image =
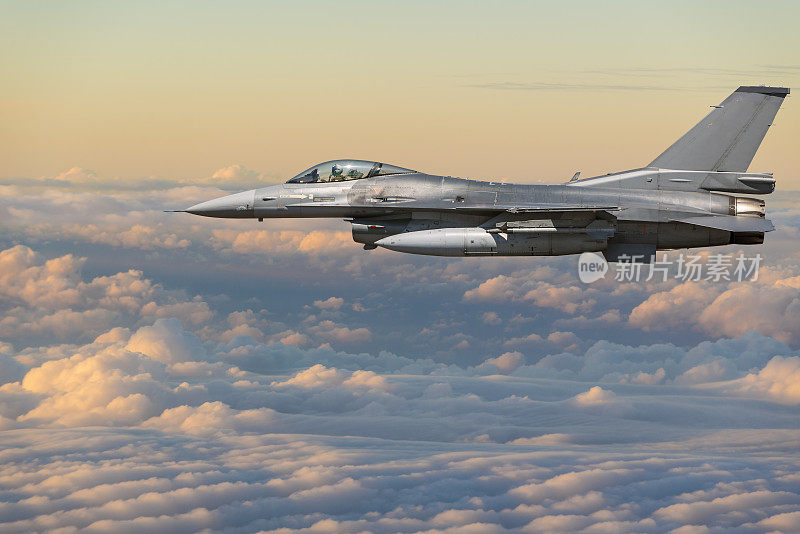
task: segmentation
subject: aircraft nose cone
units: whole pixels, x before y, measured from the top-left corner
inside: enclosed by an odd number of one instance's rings
[[[186,209],[185,211],[192,214],[210,217],[239,218],[246,218],[254,216],[253,208],[255,190],[248,191],[225,196],[197,204]]]

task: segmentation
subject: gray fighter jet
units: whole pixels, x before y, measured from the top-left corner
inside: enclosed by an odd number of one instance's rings
[[[232,218],[301,218],[344,217],[352,224],[352,238],[366,249],[383,248],[401,252],[442,256],[539,256],[602,252],[609,261],[650,261],[657,250],[763,243],[765,233],[775,229],[765,215],[765,201],[745,195],[764,195],[775,191],[773,174],[747,172],[753,157],[789,90],[781,87],[743,86],[738,89],[646,167],[583,179],[576,173],[572,180],[558,185],[524,185],[432,175],[385,163],[350,159],[330,161],[311,167],[282,184],[245,191],[197,204],[183,211],[202,216]]]

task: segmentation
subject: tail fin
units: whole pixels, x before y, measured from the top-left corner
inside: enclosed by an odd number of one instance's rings
[[[746,172],[756,152],[784,99],[789,93],[789,88],[757,86],[741,86],[696,125],[648,165],[650,167],[681,170]]]

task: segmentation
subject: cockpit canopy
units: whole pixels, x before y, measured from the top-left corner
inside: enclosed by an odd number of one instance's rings
[[[388,175],[415,173],[413,170],[378,162],[359,160],[335,160],[319,164],[306,170],[287,181],[287,183],[308,183],[344,181]]]

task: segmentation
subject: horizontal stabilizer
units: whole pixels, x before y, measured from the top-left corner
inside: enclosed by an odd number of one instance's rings
[[[623,189],[653,189],[684,191],[696,191],[700,190],[750,194],[771,194],[775,188],[775,180],[771,173],[757,173],[685,170],[652,168],[641,168],[568,182],[567,185],[574,187],[609,187]]]
[[[723,215],[715,215],[713,216],[698,216],[673,219],[674,221],[737,233],[757,233],[768,232],[774,230],[774,224],[769,220],[756,217],[747,217]]]

